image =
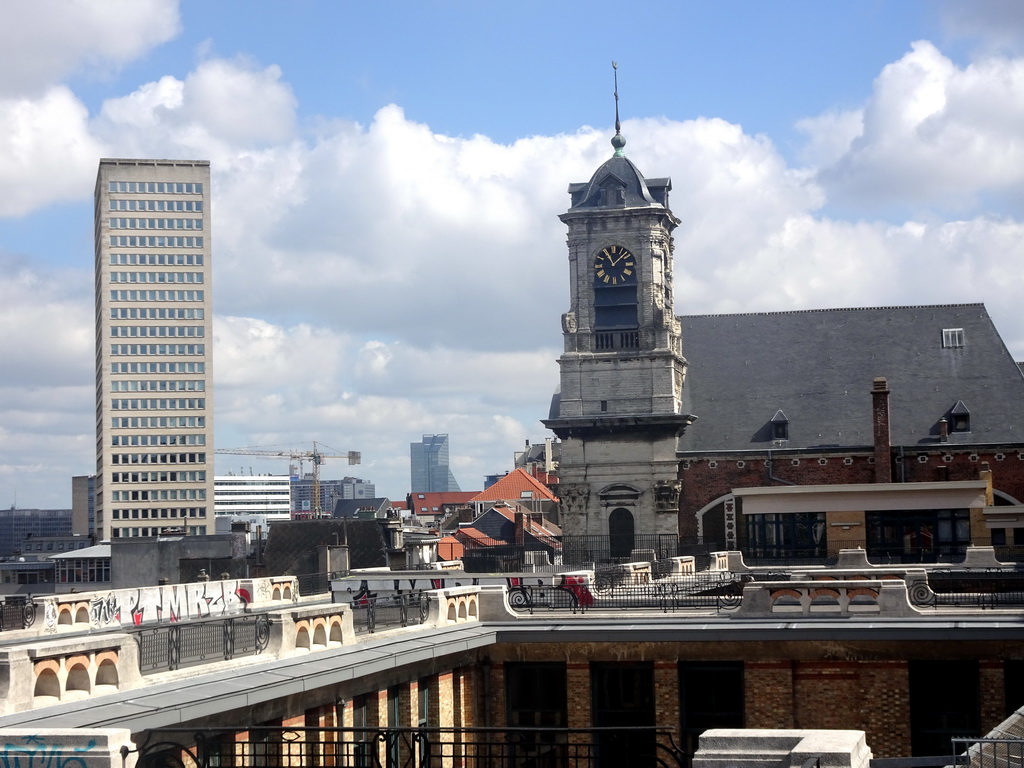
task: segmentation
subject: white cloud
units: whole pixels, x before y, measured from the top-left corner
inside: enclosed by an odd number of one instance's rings
[[[87,0],[31,0],[31,2],[9,2],[0,4],[0,96],[35,96],[76,71],[84,69],[101,74],[136,58],[152,48],[173,38],[180,30],[177,0],[105,0],[98,2]]]
[[[143,85],[127,96],[106,101],[92,129],[118,147],[118,156],[190,156],[230,163],[241,153],[266,145],[288,141],[294,133],[296,101],[289,85],[281,81],[281,70],[276,66],[260,67],[248,60],[241,58],[233,60],[211,59],[203,62],[182,81],[170,75]]]
[[[847,148],[819,171],[818,180],[827,190],[830,200],[876,210],[895,203],[912,209],[932,205],[968,211],[982,192],[1001,191],[1020,195],[1024,181],[1024,147],[1019,138],[1024,128],[1024,59],[988,56],[959,69],[931,43],[921,41],[901,59],[885,67],[875,82],[873,94],[861,113],[862,131]],[[826,118],[800,123],[815,147],[829,144],[836,122]],[[844,143],[858,120],[854,113],[843,116]]]
[[[61,195],[90,196],[98,147],[118,147],[118,154],[210,158],[213,164],[216,420],[218,446],[306,445],[316,440],[340,451],[362,451],[362,467],[328,465],[325,476],[355,474],[375,482],[381,494],[402,495],[408,483],[408,445],[425,433],[450,433],[456,475],[465,488],[478,487],[485,474],[506,470],[525,439],[541,440],[561,346],[559,316],[569,304],[565,229],[556,217],[568,207],[567,183],[585,181],[610,154],[609,131],[583,128],[574,133],[499,144],[485,136],[448,137],[406,117],[398,106],[383,107],[368,125],[324,119],[308,134],[297,133],[295,96],[279,70],[240,60],[207,60],[182,79],[168,76],[108,102],[91,124],[72,93],[58,87],[6,114],[11,135],[22,137],[0,162],[0,190],[10,213],[27,211]],[[865,109],[812,117],[800,124],[809,139],[801,169],[789,166],[770,140],[721,119],[626,121],[627,154],[646,175],[673,177],[672,208],[682,222],[676,234],[676,312],[684,313],[985,301],[1016,357],[1024,358],[1024,331],[1018,331],[1017,309],[1024,300],[1024,211],[1016,137],[1021,126],[1020,61],[995,57],[957,68],[931,44],[923,43],[881,72]],[[91,273],[53,273],[28,262],[8,262],[0,288],[1,389],[8,404],[0,417],[0,494],[48,463],[55,477],[86,471],[93,462]],[[69,147],[62,160],[42,156],[43,137],[63,123]],[[33,478],[35,505],[60,506],[66,492]],[[850,221],[831,209],[835,202],[858,201],[871,215]],[[890,200],[916,213],[887,218],[877,209]],[[969,204],[981,196],[1001,214],[985,216]],[[928,205],[951,200],[964,208],[956,217]],[[218,466],[235,468],[249,458],[220,456]],[[260,470],[285,471],[280,461]]]
[[[102,144],[89,133],[86,109],[66,87],[58,86],[50,89],[37,99],[19,98],[0,99],[0,191],[0,216],[20,216],[55,201],[79,198],[91,188],[95,178],[97,158],[103,154]]]

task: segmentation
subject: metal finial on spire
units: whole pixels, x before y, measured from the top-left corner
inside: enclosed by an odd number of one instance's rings
[[[621,134],[621,130],[619,112],[619,99],[617,85],[617,62],[612,61],[614,77],[615,122],[615,134],[612,139],[611,143],[614,149],[614,156],[624,156],[625,139]]]

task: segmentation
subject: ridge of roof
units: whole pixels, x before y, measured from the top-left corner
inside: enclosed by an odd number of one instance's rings
[[[889,305],[865,307],[849,307],[808,309],[729,313],[715,313],[680,315],[680,317],[695,318],[765,316],[844,312],[863,312],[885,310],[902,310],[925,309],[955,308],[978,307],[984,309],[984,302],[966,302],[964,303],[928,304],[924,305]]]

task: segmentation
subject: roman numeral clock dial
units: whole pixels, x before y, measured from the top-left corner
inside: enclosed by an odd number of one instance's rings
[[[632,253],[622,246],[613,245],[602,249],[594,258],[595,281],[600,284],[609,285],[619,285],[635,281],[635,259]]]

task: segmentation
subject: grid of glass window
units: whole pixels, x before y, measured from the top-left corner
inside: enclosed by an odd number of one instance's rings
[[[134,417],[112,417],[111,422],[112,428],[119,429],[175,428],[206,428],[206,416],[136,416]]]
[[[206,453],[163,453],[159,454],[143,453],[131,453],[127,454],[111,454],[111,463],[115,465],[122,464],[163,464],[206,463]]]
[[[111,344],[111,354],[116,356],[123,355],[158,355],[162,356],[179,355],[205,355],[205,344]]]
[[[207,437],[203,434],[187,433],[189,434],[112,434],[111,445],[115,447],[124,446],[146,447],[151,446],[173,446],[177,445],[190,446],[205,446]]]
[[[200,290],[111,290],[109,299],[114,302],[123,301],[137,302],[142,301],[158,301],[162,302],[185,301],[204,302],[204,292]]]
[[[169,229],[202,230],[203,220],[198,218],[148,218],[126,217],[111,217],[109,221],[110,229],[152,229],[165,230]]]
[[[109,181],[107,190],[112,193],[135,193],[158,194],[190,194],[201,195],[203,191],[203,183],[155,182],[149,181]]]
[[[120,363],[111,363],[111,374],[173,374],[190,373],[201,374],[205,372],[205,362],[156,362]]]
[[[55,577],[58,583],[110,582],[111,578],[110,571],[110,558],[105,558],[61,559],[55,560]]]
[[[183,500],[206,500],[206,489],[189,489],[129,490],[114,490],[110,492],[113,501]]]
[[[160,391],[205,391],[205,381],[201,380],[116,380],[111,382],[111,392]]]
[[[138,399],[116,399],[111,401],[111,410],[133,410],[154,409],[158,410],[181,409],[202,409],[206,408],[205,398],[140,398]]]
[[[153,236],[131,235],[111,235],[109,241],[110,247],[180,247],[203,248],[203,237],[197,236]]]
[[[205,516],[206,507],[162,507],[148,508],[123,508],[113,510],[113,519],[170,519]]]
[[[174,325],[172,326],[111,326],[111,337],[121,337],[125,338],[148,337],[164,338],[173,337],[189,337],[193,338],[206,336],[204,326],[194,326]]]
[[[109,211],[182,212],[203,212],[203,204],[202,200],[165,200],[143,199],[127,199],[115,200],[111,199],[109,203]]]
[[[110,309],[110,318],[114,320],[137,319],[184,320],[203,320],[205,314],[204,309],[198,308],[136,307],[120,307]]]
[[[202,284],[204,281],[202,272],[111,272],[110,277],[110,283],[139,283],[143,284],[178,283]]]
[[[202,266],[204,262],[203,254],[199,253],[159,254],[111,253],[109,259],[110,266],[134,265],[143,266]]]
[[[179,482],[202,482],[206,480],[206,472],[198,469],[193,471],[153,471],[131,472],[113,472],[111,478],[113,483],[145,483],[158,482],[162,483]]]

